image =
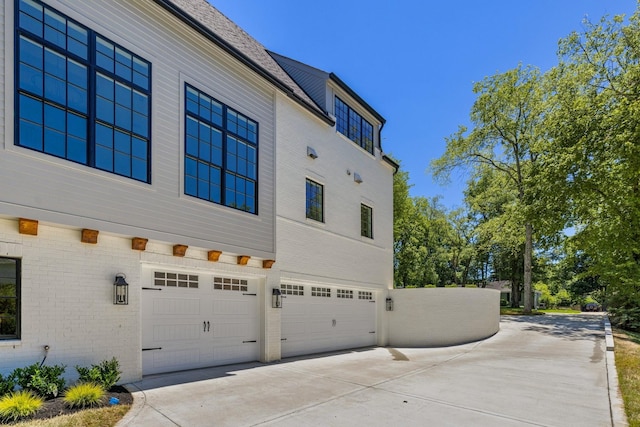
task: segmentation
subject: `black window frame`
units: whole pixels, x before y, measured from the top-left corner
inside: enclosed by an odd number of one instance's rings
[[[323,223],[325,222],[324,205],[324,185],[321,184],[311,179],[306,178],[306,187],[305,191],[306,199],[306,218]],[[315,192],[310,191],[315,189]]]
[[[186,195],[252,214],[259,215],[259,122],[221,102],[204,91],[190,84],[185,82],[184,127],[184,181],[183,190]],[[205,138],[201,138],[199,133],[208,128],[212,132]],[[219,146],[213,143],[213,133],[220,135]],[[239,194],[244,202],[240,207],[236,204]],[[193,106],[193,94],[197,94],[198,104]],[[213,181],[212,176],[218,170],[218,182]],[[219,194],[215,192],[214,187],[219,187]],[[198,130],[192,130],[191,126],[197,126]],[[248,199],[251,199],[252,204],[246,204]],[[244,151],[245,157],[241,156],[240,151]],[[209,153],[203,150],[208,146]],[[245,191],[238,191],[241,186]],[[219,108],[219,113],[213,110]],[[193,110],[197,107],[198,111]]]
[[[14,295],[3,295],[3,286],[2,282],[4,278],[0,275],[0,309],[1,310],[3,306],[3,301],[10,300],[15,300],[15,314],[11,315],[5,315],[0,310],[0,334],[0,341],[15,340],[21,339],[21,278],[22,264],[20,258],[10,257],[4,257],[0,257],[0,262],[4,262],[4,260],[12,260],[15,264],[15,277],[8,279],[14,279]],[[13,319],[15,323],[15,333],[11,334],[4,334],[2,325],[7,319]]]
[[[15,56],[14,109],[15,145],[137,181],[151,184],[152,98],[152,65],[149,61],[39,0],[15,0]],[[29,53],[21,48],[24,41],[24,48],[41,49],[42,57],[29,58]],[[110,95],[102,92],[101,79],[111,82],[113,88]],[[42,18],[31,13],[41,13],[30,4],[42,9]],[[47,71],[48,67],[58,70],[58,76]],[[64,63],[47,62],[47,57]],[[41,59],[40,64],[28,63],[29,59],[36,61]],[[32,73],[32,79],[28,80],[28,73]],[[31,87],[27,81],[35,82]],[[111,57],[107,56],[111,48]],[[40,75],[40,80],[33,78]]]
[[[371,154],[374,154],[374,144],[373,125],[352,108],[345,102],[336,95],[334,105],[336,121],[336,130],[348,138],[363,149]]]
[[[361,236],[366,238],[373,239],[373,208],[361,202]]]

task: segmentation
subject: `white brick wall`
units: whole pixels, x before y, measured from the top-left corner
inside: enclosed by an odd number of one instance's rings
[[[40,224],[37,236],[19,235],[17,219],[0,219],[0,256],[22,258],[21,314],[22,324],[20,340],[0,341],[0,374],[6,374],[16,368],[42,361],[45,345],[51,346],[46,364],[67,364],[67,380],[78,378],[74,365],[87,366],[115,356],[119,360],[123,373],[121,382],[138,380],[142,375],[141,356],[141,288],[151,283],[143,283],[142,268],[150,266],[173,270],[210,273],[259,278],[258,296],[262,313],[269,313],[261,316],[260,359],[266,362],[280,359],[280,334],[279,309],[271,309],[271,289],[279,286],[279,272],[276,268],[263,270],[261,260],[253,259],[245,267],[237,264],[237,254],[223,254],[218,262],[207,261],[207,251],[201,248],[189,248],[185,257],[172,256],[172,243],[150,241],[145,252],[131,250],[131,238],[100,233],[96,245],[80,243],[80,230]],[[116,273],[125,273],[129,288],[129,306],[113,306],[113,283]]]
[[[21,310],[22,338],[17,341],[0,341],[0,373],[6,374],[15,368],[42,361],[45,344],[50,346],[47,364],[67,364],[67,378],[77,377],[74,365],[87,365],[117,356],[124,373],[122,380],[127,381],[138,377],[141,371],[139,352],[140,333],[139,328],[139,292],[130,292],[129,306],[113,306],[113,283],[116,273],[124,272],[133,290],[139,285],[139,253],[131,250],[130,240],[101,234],[97,245],[83,244],[80,240],[80,230],[59,228],[40,224],[37,236],[19,235],[17,220],[4,220],[0,221],[0,252],[2,256],[22,258]]]

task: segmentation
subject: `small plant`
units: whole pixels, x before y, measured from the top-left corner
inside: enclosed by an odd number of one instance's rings
[[[15,386],[15,382],[14,378],[12,374],[7,375],[9,376],[3,377],[0,373],[0,397],[1,397],[14,391]]]
[[[65,381],[62,375],[67,367],[63,365],[43,366],[37,363],[26,367],[16,369],[12,374],[15,378],[16,383],[23,389],[32,391],[39,396],[46,398],[52,397],[56,397],[60,391],[64,389]]]
[[[101,385],[89,382],[82,382],[75,385],[67,390],[63,399],[66,404],[73,408],[83,408],[96,406],[101,403],[101,401],[105,394],[105,391]]]
[[[14,422],[20,419],[28,417],[34,414],[39,410],[43,403],[43,399],[37,396],[32,392],[27,390],[21,390],[19,391],[10,393],[0,398],[0,419],[10,422]]]
[[[119,381],[121,372],[119,369],[119,363],[115,357],[110,360],[106,360],[97,365],[93,365],[89,368],[77,366],[75,367],[79,375],[79,382],[89,382],[97,384],[103,387],[106,392]]]

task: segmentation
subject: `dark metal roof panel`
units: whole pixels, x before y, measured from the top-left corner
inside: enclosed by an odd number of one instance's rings
[[[313,67],[293,59],[283,56],[271,51],[267,51],[278,63],[302,88],[317,104],[323,111],[327,112],[327,102],[326,98],[327,82],[329,78],[329,73]]]

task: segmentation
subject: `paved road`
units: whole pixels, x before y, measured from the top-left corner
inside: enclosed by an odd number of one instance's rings
[[[500,332],[487,340],[455,347],[429,349],[371,348],[305,358],[294,358],[271,364],[244,364],[145,377],[142,381],[132,385],[136,405],[120,426],[368,426],[581,426],[611,426],[605,345],[602,315],[552,315],[525,317],[502,317]]]

